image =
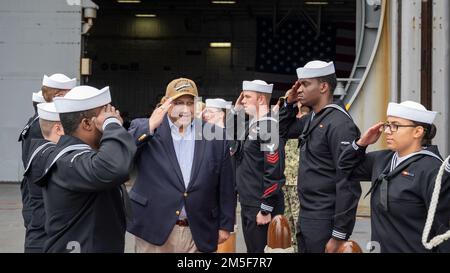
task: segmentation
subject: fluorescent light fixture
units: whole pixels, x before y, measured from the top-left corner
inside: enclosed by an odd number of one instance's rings
[[[308,1],[304,3],[307,5],[328,5],[328,2],[326,1]]]
[[[230,48],[231,46],[231,42],[211,42],[210,45],[211,48]]]
[[[135,3],[133,4],[137,3],[141,3],[141,0],[117,0],[118,3],[123,3],[121,4],[126,3],[128,4],[129,3]]]
[[[236,1],[226,1],[218,0],[215,0],[211,1],[211,3],[216,4],[236,4]]]
[[[139,18],[155,18],[156,16],[156,14],[136,14],[135,16]]]

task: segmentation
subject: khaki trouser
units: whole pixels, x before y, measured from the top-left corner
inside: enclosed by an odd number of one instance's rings
[[[136,240],[135,245],[135,252],[138,253],[200,253],[197,248],[192,237],[192,234],[189,227],[175,225],[167,240],[164,244],[160,246],[152,244],[138,237],[135,237]]]

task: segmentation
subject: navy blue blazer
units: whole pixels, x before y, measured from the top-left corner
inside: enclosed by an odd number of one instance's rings
[[[194,242],[200,252],[212,252],[217,250],[218,229],[233,231],[235,220],[236,194],[234,188],[234,179],[228,145],[226,140],[196,140],[193,165],[190,182],[186,190],[173,145],[168,119],[164,117],[163,123],[155,130],[154,135],[150,136],[148,119],[136,119],[132,121],[129,131],[136,140],[138,151],[135,159],[138,175],[135,183],[130,192],[130,196],[133,212],[133,220],[129,222],[127,228],[129,232],[146,241],[156,245],[163,245],[168,238],[183,207],[185,207]],[[195,120],[197,126],[202,126],[202,120]]]

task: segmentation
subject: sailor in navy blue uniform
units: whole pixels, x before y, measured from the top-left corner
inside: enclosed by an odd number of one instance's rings
[[[284,212],[284,197],[281,188],[285,184],[284,167],[284,142],[279,138],[278,125],[278,119],[272,116],[270,109],[270,99],[274,85],[260,80],[244,81],[242,91],[233,110],[237,117],[245,112],[250,117],[250,121],[246,123],[244,137],[237,139],[231,150],[236,166],[236,184],[241,206],[242,228],[248,253],[263,253],[267,243],[268,225],[273,217]],[[238,129],[235,135],[239,135]]]
[[[436,128],[433,123],[437,112],[429,111],[419,103],[408,101],[399,104],[390,102],[387,112],[387,122],[380,122],[369,129],[360,139],[356,139],[342,154],[340,158],[340,168],[351,173],[351,179],[363,180],[372,182],[370,191],[371,197],[371,236],[373,241],[379,244],[381,252],[386,253],[446,252],[450,252],[450,242],[447,241],[430,250],[426,249],[422,243],[422,235],[435,183],[436,175],[442,163],[442,159],[436,146],[429,145],[436,132]],[[439,195],[439,201],[429,235],[433,237],[449,230],[450,208],[450,182],[443,179]],[[376,143],[381,135],[385,131],[388,150],[384,150],[366,153],[367,146]]]
[[[31,143],[31,139],[43,139],[38,120],[37,105],[39,103],[45,102],[45,101],[40,90],[39,92],[33,93],[32,100],[33,101],[34,115],[28,120],[26,125],[22,130],[17,141],[21,142],[22,155],[21,156],[24,169],[26,168],[27,162],[29,155],[29,151]],[[22,216],[24,221],[24,225],[25,229],[29,226],[32,210],[30,204],[30,200],[28,188],[27,181],[24,177],[21,182],[20,188],[22,201]],[[25,251],[27,251],[26,246],[25,247]]]
[[[36,106],[38,103],[51,102],[55,96],[62,96],[76,85],[76,79],[71,79],[62,74],[54,74],[49,77],[44,75],[42,82],[42,86],[40,91],[32,94],[32,98],[34,111],[34,115],[30,118],[25,126],[20,133],[18,141],[21,142],[22,152],[22,160],[24,168],[26,168],[28,159],[31,156],[30,151],[31,141],[34,139],[44,139],[42,135],[40,126],[39,126],[37,110]],[[30,222],[32,211],[28,189],[27,180],[23,179],[20,187],[23,207],[22,212],[25,228],[27,228]],[[25,246],[25,251],[27,251],[27,246]]]
[[[214,124],[222,128],[225,128],[226,116],[226,111],[232,107],[231,102],[225,101],[224,99],[218,98],[214,98],[216,99],[206,99],[205,104],[205,108],[203,111],[203,118],[206,122]]]
[[[44,246],[44,252],[124,252],[126,221],[126,217],[131,217],[131,211],[127,191],[123,184],[127,181],[136,149],[134,140],[122,126],[122,120],[118,111],[110,104],[111,98],[108,86],[100,90],[89,86],[79,86],[74,88],[62,98],[55,98],[54,102],[62,123],[65,135],[60,138],[52,154],[47,161],[44,175],[37,181],[43,188],[43,193],[46,218],[46,230],[48,238]]]
[[[36,107],[37,103],[52,102],[54,97],[60,96],[64,96],[68,91],[76,86],[76,78],[71,79],[66,76],[62,74],[54,74],[50,76],[51,77],[44,75],[41,90],[37,92],[32,95],[33,106],[35,111],[35,113],[28,121],[26,125],[20,134],[18,142],[22,142],[22,158],[24,169],[26,166],[26,162],[29,156],[29,148],[31,139],[37,138],[42,139],[43,137],[41,131],[39,127],[37,111]]]
[[[45,213],[44,204],[41,187],[34,183],[37,179],[41,177],[45,170],[45,162],[54,150],[55,145],[63,134],[62,124],[59,121],[59,114],[57,113],[53,103],[39,103],[37,107],[39,118],[39,122],[44,138],[41,139],[37,138],[31,140],[30,149],[30,153],[24,174],[24,179],[27,188],[29,199],[28,205],[31,211],[30,220],[26,228],[25,241],[25,252],[33,252],[38,253],[42,252],[44,244],[47,238],[45,230]]]
[[[38,138],[42,139],[43,137],[39,126],[37,108],[37,104],[41,103],[45,103],[44,97],[42,95],[42,91],[40,91],[32,94],[32,98],[34,113],[32,117],[30,117],[25,126],[20,133],[18,141],[21,142],[22,148],[22,161],[25,169],[29,154],[28,153],[29,148],[31,139]]]
[[[354,183],[347,180],[347,176],[338,169],[338,159],[340,154],[360,133],[357,127],[341,102],[333,102],[333,92],[337,84],[334,65],[332,62],[312,61],[301,68],[297,69],[298,79],[286,98],[286,103],[280,109],[280,133],[283,138],[299,138],[300,153],[298,179],[297,187],[300,204],[300,209],[297,227],[297,239],[299,252],[313,252],[317,253],[328,252],[335,252],[351,235],[354,227],[357,207],[361,191],[359,183]],[[296,117],[298,112],[297,100],[303,105],[311,108],[310,113],[299,119]]]

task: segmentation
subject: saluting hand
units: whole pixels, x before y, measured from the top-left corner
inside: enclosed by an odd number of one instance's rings
[[[285,96],[286,98],[287,103],[292,104],[298,101],[298,96],[297,98],[298,89],[300,88],[300,84],[297,80],[292,87],[287,91]]]
[[[154,130],[160,126],[162,122],[165,115],[173,105],[172,104],[173,99],[169,98],[159,107],[154,110],[150,118],[149,119],[149,124],[150,132],[154,132]]]
[[[276,105],[272,107],[272,112],[274,113],[278,113],[281,106],[282,100],[279,100]]]
[[[97,129],[102,132],[103,130],[103,125],[105,121],[106,120],[113,117],[119,120],[120,123],[123,124],[123,120],[120,115],[120,111],[118,110],[113,106],[109,104],[107,105],[102,107],[101,111],[100,112],[97,116],[92,118],[92,120]]]
[[[357,142],[358,145],[361,146],[365,147],[372,144],[376,143],[380,137],[382,133],[382,128],[384,124],[383,122],[380,122],[378,123],[367,130],[363,135]]]
[[[243,92],[241,92],[237,100],[236,101],[234,108],[235,111],[240,111],[243,107],[242,103],[243,97]]]

